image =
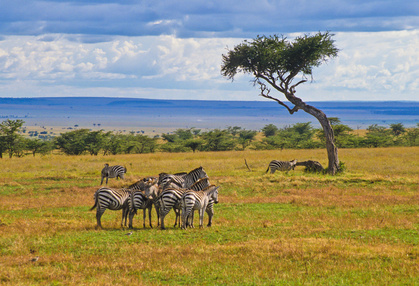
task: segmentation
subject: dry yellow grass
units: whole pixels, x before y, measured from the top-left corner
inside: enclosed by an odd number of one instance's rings
[[[292,160],[316,160],[327,166],[325,150],[300,150],[157,154],[102,156],[53,156],[1,159],[0,176],[0,284],[5,285],[153,285],[170,284],[241,285],[246,284],[269,285],[287,284],[380,285],[413,285],[419,280],[419,166],[418,161],[419,148],[341,149],[338,153],[349,171],[337,176],[306,174],[301,166],[288,173],[264,174],[271,159]],[[95,213],[87,211],[93,204],[93,193],[99,187],[101,170],[105,162],[127,165],[128,172],[126,181],[110,179],[109,185],[116,187],[125,186],[140,178],[162,172],[180,172],[203,166],[209,175],[212,183],[220,185],[220,204],[216,205],[213,228],[181,230],[172,228],[173,213],[167,217],[168,230],[135,228],[132,236],[125,236],[126,231],[120,228],[120,212],[106,211],[103,217],[104,230],[95,230]],[[133,225],[140,228],[143,218],[137,217]],[[36,254],[41,258],[36,262],[29,261]],[[252,171],[248,171],[243,159],[246,159]]]

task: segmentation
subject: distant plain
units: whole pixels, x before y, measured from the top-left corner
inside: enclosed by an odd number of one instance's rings
[[[217,128],[224,129],[230,126],[238,126],[248,130],[261,130],[265,125],[273,124],[280,128],[297,123],[311,122],[314,128],[321,127],[315,118],[301,110],[292,115],[283,107],[272,101],[204,101],[182,100],[162,100],[123,98],[109,98],[93,97],[87,98],[65,97],[55,98],[0,98],[0,119],[21,119],[25,121],[24,127],[33,128],[38,127],[56,132],[62,132],[77,127],[95,130],[103,129],[109,131],[142,132],[149,135],[172,131],[181,128],[198,128],[204,131]],[[419,121],[419,102],[396,101],[392,102],[366,102],[346,101],[344,102],[312,102],[308,103],[325,112],[328,117],[338,117],[342,123],[349,126],[355,130],[364,129],[373,124],[386,127],[394,123],[402,123],[406,127],[414,127]]]

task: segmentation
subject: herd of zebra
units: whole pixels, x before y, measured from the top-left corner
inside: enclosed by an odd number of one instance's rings
[[[214,204],[218,203],[218,187],[210,184],[208,176],[202,166],[189,172],[172,174],[164,173],[160,173],[158,177],[146,177],[125,188],[117,189],[106,187],[102,187],[97,190],[94,195],[95,204],[90,210],[96,209],[97,227],[102,228],[101,222],[101,218],[106,209],[113,210],[122,210],[122,215],[121,226],[125,228],[129,217],[129,228],[133,228],[133,218],[139,209],[143,209],[143,227],[146,227],[146,211],[148,210],[150,228],[152,226],[151,217],[152,207],[154,206],[156,210],[158,221],[158,225],[163,229],[165,228],[164,221],[165,216],[173,209],[176,214],[175,226],[180,226],[184,229],[187,227],[193,227],[193,217],[195,209],[199,211],[199,226],[203,228],[203,219],[205,211],[209,217],[208,226],[211,226],[214,213]],[[106,184],[109,178],[124,178],[127,169],[119,165],[111,166],[105,164],[102,173],[101,185],[106,177]]]
[[[186,172],[173,174],[164,173],[160,173],[158,177],[146,177],[125,188],[117,189],[106,187],[102,187],[97,190],[94,195],[95,204],[90,210],[96,209],[97,227],[102,228],[101,222],[101,218],[106,209],[113,210],[122,210],[122,215],[121,226],[125,228],[129,217],[129,228],[133,228],[133,218],[139,209],[143,209],[143,228],[146,224],[146,215],[148,210],[150,228],[152,226],[151,217],[152,207],[154,206],[156,210],[158,221],[158,225],[163,229],[165,228],[164,219],[167,214],[173,209],[176,215],[175,226],[180,226],[184,229],[187,227],[193,227],[193,217],[195,209],[199,211],[199,226],[203,228],[203,219],[205,211],[209,215],[208,226],[212,226],[212,220],[214,213],[214,204],[218,203],[218,187],[210,184],[208,176],[202,166],[187,173]],[[126,167],[118,165],[112,166],[106,163],[101,173],[101,186],[106,177],[106,185],[108,182],[108,178],[120,178],[124,179],[124,175],[127,171]],[[273,160],[269,164],[266,172],[285,171],[293,170],[298,160],[286,161]]]

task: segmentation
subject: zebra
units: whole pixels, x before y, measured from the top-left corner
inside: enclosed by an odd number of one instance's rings
[[[171,183],[178,186],[180,188],[188,188],[193,185],[196,181],[202,178],[208,178],[208,176],[202,166],[193,170],[186,174],[182,173],[174,174],[175,175],[165,173],[161,173],[159,176],[159,186],[160,186],[164,188],[167,184]]]
[[[97,208],[96,216],[97,224],[96,228],[102,228],[101,222],[101,218],[106,209],[115,210],[122,210],[122,214],[121,227],[123,227],[123,222],[125,217],[125,223],[126,225],[126,220],[128,213],[128,199],[132,190],[126,189],[113,189],[106,187],[101,187],[95,192],[94,196],[95,204],[90,210],[91,211]]]
[[[179,223],[180,227],[180,212],[181,208],[180,201],[184,193],[190,191],[190,190],[199,191],[209,186],[209,182],[208,178],[201,178],[191,186],[187,190],[186,188],[170,187],[163,190],[159,196],[156,203],[157,205],[156,207],[160,209],[160,225],[162,229],[165,229],[164,222],[165,217],[170,211],[173,208],[175,212],[176,216],[174,228]],[[212,204],[208,210],[209,215],[212,217],[211,212],[213,215]],[[193,217],[190,218],[193,220]]]
[[[128,172],[127,171],[126,167],[120,166],[121,165],[109,166],[109,165],[107,162],[101,172],[101,184],[102,186],[104,178],[106,177],[106,184],[105,182],[106,186],[108,182],[108,178],[119,178],[124,179],[124,173]]]
[[[133,228],[132,223],[134,215],[137,213],[137,209],[143,209],[143,226],[145,229],[146,211],[148,208],[149,218],[149,224],[152,229],[151,216],[153,201],[149,196],[142,193],[143,191],[146,192],[151,190],[158,189],[157,183],[157,179],[153,177],[148,177],[134,184],[129,187],[132,191],[128,200],[129,216],[129,228]],[[159,215],[156,207],[157,215]]]
[[[129,214],[129,228],[133,228],[132,221],[133,223],[133,218],[137,211],[137,209],[143,209],[143,226],[145,229],[146,214],[146,210],[148,210],[149,216],[149,224],[152,229],[151,215],[152,207],[152,200],[150,200],[140,191],[134,191],[130,193],[130,197],[128,200]]]
[[[165,229],[164,223],[164,219],[165,217],[170,211],[173,208],[176,214],[175,226],[177,225],[178,219],[180,216],[180,205],[179,203],[182,196],[187,190],[188,189],[178,188],[174,188],[170,187],[162,191],[162,192],[158,198],[157,202],[156,202],[160,211],[160,225],[161,229]],[[179,220],[179,226],[180,224],[180,218]]]
[[[272,160],[269,164],[267,169],[265,173],[267,173],[271,168],[271,174],[272,174],[277,170],[281,171],[285,171],[287,172],[292,169],[293,171],[298,160],[295,159],[291,161],[286,161]]]
[[[181,199],[182,211],[182,229],[186,229],[186,225],[188,216],[191,215],[194,210],[199,210],[199,227],[202,228],[203,226],[203,219],[204,213],[207,208],[210,198],[216,205],[218,202],[218,188],[220,187],[215,186],[211,186],[201,191],[193,191],[193,190],[185,192]]]
[[[101,221],[101,217],[106,209],[115,210],[122,210],[122,214],[121,227],[126,227],[129,210],[129,199],[132,192],[140,190],[143,190],[146,184],[151,184],[152,181],[157,182],[156,178],[150,177],[139,181],[133,184],[126,188],[118,189],[114,189],[106,187],[102,187],[97,190],[94,195],[95,205],[89,210],[91,211],[97,208],[96,219],[97,217],[97,229],[98,227],[102,228]],[[125,218],[125,224],[123,223]]]
[[[200,179],[190,187],[190,190],[197,191],[201,191],[211,186],[211,185],[208,178],[203,178],[201,179]],[[209,218],[207,226],[210,227],[212,224],[212,218],[214,214],[214,210],[213,205],[214,205],[214,201],[211,197],[205,210],[207,213]],[[193,221],[194,213],[193,210],[190,216],[189,221],[186,222],[189,227],[193,228]]]

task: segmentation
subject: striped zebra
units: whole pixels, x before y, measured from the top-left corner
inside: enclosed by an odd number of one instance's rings
[[[271,172],[269,173],[273,174],[276,170],[282,171],[286,171],[287,172],[292,169],[293,171],[298,160],[295,159],[291,161],[286,161],[272,160],[269,164],[267,169],[265,173],[267,173],[271,168]]]
[[[133,228],[133,218],[135,214],[136,214],[138,209],[143,209],[143,226],[145,229],[146,214],[146,210],[148,210],[149,216],[149,224],[152,229],[151,215],[152,207],[152,200],[150,200],[140,191],[132,191],[128,200],[129,214],[129,228]]]
[[[126,188],[118,189],[114,189],[106,187],[102,187],[97,190],[94,195],[95,204],[90,210],[97,208],[96,216],[97,220],[97,227],[102,228],[101,222],[101,218],[106,209],[115,210],[122,210],[122,214],[121,227],[126,226],[129,210],[129,200],[131,192],[143,190],[147,183],[151,184],[150,180],[154,179],[154,183],[156,183],[158,179],[150,177],[152,178],[145,178],[133,184]],[[125,224],[123,223],[125,218]]]
[[[163,190],[157,200],[157,206],[160,210],[160,227],[165,230],[164,221],[165,216],[169,213],[171,209],[174,209],[176,216],[174,227],[179,223],[180,227],[180,214],[181,206],[180,202],[182,197],[184,193],[188,191],[193,190],[199,191],[203,188],[207,187],[209,184],[208,178],[202,178],[191,185],[189,189],[183,188],[170,187]]]
[[[125,225],[128,213],[128,199],[132,190],[126,189],[113,189],[105,187],[101,187],[95,192],[94,196],[95,204],[90,210],[91,211],[97,208],[96,216],[97,224],[96,228],[102,228],[101,222],[101,218],[106,209],[115,210],[122,210],[122,214],[121,227],[123,227],[123,222],[125,217]]]
[[[201,191],[206,189],[211,186],[211,185],[208,178],[204,178],[200,179],[190,187],[190,190],[197,191]],[[212,224],[212,218],[214,214],[214,210],[213,205],[214,207],[214,201],[211,197],[205,210],[207,213],[209,218],[207,226],[210,227]],[[187,226],[193,228],[193,224],[194,212],[192,211],[191,215],[190,215],[188,220],[186,222]]]
[[[182,228],[186,230],[188,216],[192,215],[194,210],[199,210],[199,227],[202,228],[203,226],[203,221],[204,213],[209,203],[211,198],[216,205],[218,202],[218,188],[220,187],[215,186],[211,186],[201,191],[194,191],[192,190],[185,192],[181,199],[182,211]]]
[[[202,166],[193,170],[186,174],[182,173],[180,175],[178,174],[173,174],[161,173],[159,176],[159,185],[163,188],[167,186],[167,184],[171,183],[180,188],[188,188],[194,184],[197,181],[202,178],[208,178],[208,176]]]
[[[150,192],[150,190],[158,190],[157,179],[153,177],[148,177],[141,180],[135,184],[129,187],[132,191],[128,200],[129,214],[129,228],[133,228],[132,224],[134,215],[136,214],[138,209],[143,209],[143,226],[145,229],[146,211],[148,209],[149,217],[149,224],[152,229],[151,214],[153,202],[153,199],[151,199],[146,195],[142,192]],[[157,208],[157,216],[159,216]]]
[[[124,179],[124,175],[127,171],[126,167],[120,166],[121,165],[109,166],[109,165],[107,162],[101,172],[101,184],[102,186],[104,178],[106,178],[106,184],[105,182],[106,186],[108,182],[108,178],[119,178]]]

